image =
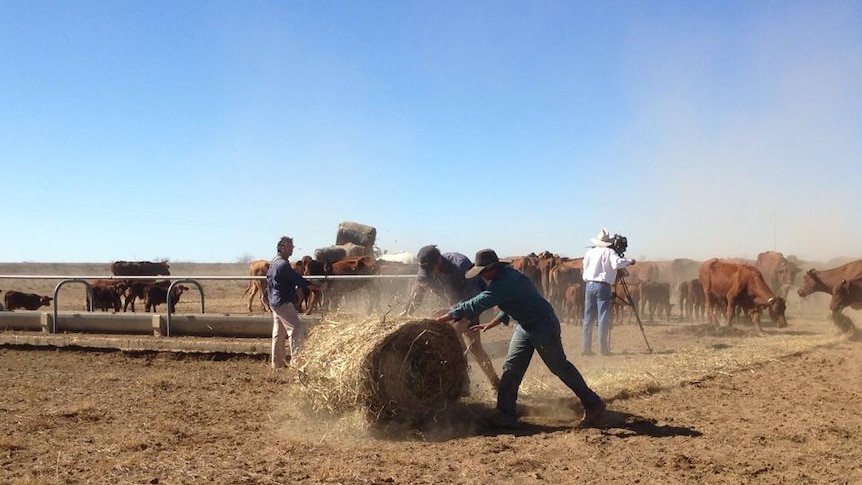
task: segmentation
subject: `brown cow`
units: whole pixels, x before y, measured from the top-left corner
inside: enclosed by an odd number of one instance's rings
[[[670,320],[672,304],[670,302],[670,283],[654,281],[647,281],[640,284],[640,295],[642,300],[645,301],[644,308],[648,308],[650,322],[654,320],[657,311],[660,319],[663,312],[667,321]]]
[[[791,286],[793,285],[796,274],[800,271],[796,264],[784,257],[783,253],[772,251],[767,251],[759,254],[755,263],[755,267],[760,271],[767,283],[775,294],[785,299]]]
[[[49,306],[53,300],[53,297],[44,296],[33,293],[25,293],[13,290],[8,290],[4,297],[5,306],[7,310],[12,311],[20,308],[28,310],[36,310],[43,306]]]
[[[834,287],[830,304],[830,311],[837,312],[849,306],[855,310],[862,309],[862,277],[858,277],[850,280],[842,280]]]
[[[134,262],[126,261],[117,261],[112,263],[110,268],[113,276],[151,276],[170,275],[169,264],[164,261],[160,262],[138,261]]]
[[[101,279],[90,282],[90,286],[93,296],[92,303],[88,293],[87,298],[87,308],[91,311],[98,309],[104,312],[110,311],[119,312],[122,306],[121,297],[126,289],[126,283],[122,280],[111,280]]]
[[[570,285],[579,283],[583,283],[583,258],[577,258],[575,259],[568,259],[560,262],[550,269],[548,288],[549,292],[545,298],[553,305],[555,309],[560,310],[565,307],[565,296],[566,288]]]
[[[371,280],[370,278],[329,280],[327,289],[324,294],[324,305],[328,311],[333,311],[338,309],[346,295],[359,289],[368,289],[373,291],[375,287],[369,284]],[[346,258],[331,264],[329,274],[340,276],[359,276],[374,275],[379,273],[379,267],[374,259],[368,256]],[[375,294],[372,298],[376,298]]]
[[[145,291],[145,312],[155,312],[158,305],[167,303],[168,288],[170,287],[170,280],[162,280],[155,283],[147,285]],[[181,296],[184,292],[190,289],[183,285],[177,285],[172,289],[171,300],[170,313],[175,313],[176,305],[179,301]]]
[[[265,312],[271,312],[271,308],[268,302],[267,291],[267,283],[265,279],[250,279],[244,293],[247,297],[247,308],[249,313],[252,313],[252,303],[255,296],[257,295],[262,306]],[[256,277],[266,276],[270,266],[270,262],[266,260],[256,260],[251,263],[249,269],[249,276]]]
[[[570,319],[576,324],[582,323],[584,314],[585,294],[585,284],[581,282],[569,284],[566,288],[564,298],[563,310],[560,315],[564,319]]]
[[[831,295],[836,285],[842,280],[851,280],[862,276],[862,260],[856,260],[837,267],[825,270],[820,270],[810,269],[803,275],[803,279],[796,293],[801,297],[805,297],[816,292],[823,292]]]
[[[714,311],[716,306],[715,301],[720,299],[727,301],[728,326],[732,326],[737,312],[737,308],[741,308],[749,313],[758,333],[763,334],[760,325],[760,311],[763,307],[767,307],[771,319],[781,328],[787,325],[784,313],[786,308],[785,300],[780,297],[776,297],[765,281],[759,270],[752,265],[733,263],[713,258],[703,263],[699,270],[699,279],[703,287],[707,315],[711,324],[718,325]]]
[[[539,265],[540,261],[539,256],[531,252],[529,255],[511,258],[511,266],[525,275],[531,280],[539,291],[542,291],[542,274]]]
[[[702,321],[705,315],[705,304],[703,287],[699,279],[693,279],[688,282],[688,294],[686,304],[686,317],[692,321]]]

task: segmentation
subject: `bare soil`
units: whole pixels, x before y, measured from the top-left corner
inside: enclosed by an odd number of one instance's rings
[[[580,357],[578,326],[566,325],[562,334],[571,359],[610,407],[596,427],[581,429],[574,426],[582,411],[573,396],[535,358],[521,389],[522,429],[500,430],[486,424],[495,397],[475,365],[471,368],[472,394],[421,429],[382,432],[368,426],[356,416],[311,416],[295,393],[297,384],[290,372],[271,375],[265,359],[226,355],[74,351],[46,348],[0,347],[0,380],[0,483],[56,484],[77,483],[131,484],[240,483],[249,484],[326,483],[364,484],[413,483],[707,483],[750,484],[862,483],[862,343],[838,336],[821,298],[788,302],[789,327],[779,330],[767,320],[765,337],[755,336],[752,326],[718,327],[675,320],[647,323],[642,334],[636,325],[620,325],[612,333],[613,356]],[[207,306],[245,313],[241,283],[207,289]],[[482,336],[499,372],[511,329],[498,327]],[[33,282],[30,287],[51,289],[56,282]],[[846,313],[860,326],[860,312]]]

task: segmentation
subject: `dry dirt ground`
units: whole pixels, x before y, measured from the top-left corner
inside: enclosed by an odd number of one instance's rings
[[[644,327],[651,354],[637,325],[618,325],[611,336],[616,356],[580,357],[578,326],[566,325],[562,334],[570,357],[589,383],[609,402],[609,410],[595,428],[573,428],[581,410],[568,391],[535,358],[520,392],[524,426],[516,430],[498,430],[485,424],[494,397],[475,365],[471,367],[472,394],[420,430],[385,434],[368,428],[357,416],[309,416],[295,393],[297,384],[290,373],[271,376],[265,359],[230,356],[78,351],[0,346],[0,429],[0,483],[58,484],[63,483],[223,483],[270,484],[283,483],[465,483],[706,483],[751,484],[862,483],[862,343],[838,337],[821,299],[788,302],[789,327],[781,330],[766,322],[766,337],[755,336],[750,326],[710,328],[704,325],[674,321],[649,323]],[[510,330],[499,326],[482,337],[499,371]],[[230,299],[241,299],[240,291],[223,290]],[[848,312],[860,327],[862,313]]]

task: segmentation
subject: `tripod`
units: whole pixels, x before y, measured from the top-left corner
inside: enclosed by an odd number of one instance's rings
[[[644,339],[648,352],[652,354],[652,350],[646,337],[644,327],[637,311],[637,306],[634,302],[625,279],[625,270],[618,271],[618,281],[620,282],[625,298],[617,294],[617,298],[620,298],[623,302],[631,307],[642,335]]]

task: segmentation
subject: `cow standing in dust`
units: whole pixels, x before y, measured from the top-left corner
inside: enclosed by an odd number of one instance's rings
[[[249,274],[250,278],[244,294],[247,298],[247,308],[249,313],[253,312],[252,305],[255,296],[258,296],[260,302],[265,312],[271,312],[271,308],[268,301],[267,292],[267,283],[265,278],[270,266],[270,262],[266,260],[257,260],[250,263]],[[262,280],[260,277],[264,277]]]
[[[763,334],[760,324],[760,310],[765,307],[768,309],[770,317],[780,329],[787,326],[785,315],[786,304],[784,298],[776,297],[765,281],[759,270],[752,265],[733,263],[716,259],[712,259],[703,263],[699,270],[699,279],[703,287],[707,315],[711,324],[717,325],[718,321],[714,313],[717,302],[722,300],[727,302],[728,327],[733,325],[738,308],[741,308],[750,314],[758,334]]]

